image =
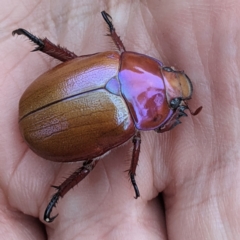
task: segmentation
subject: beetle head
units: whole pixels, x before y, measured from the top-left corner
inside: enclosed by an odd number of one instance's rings
[[[193,112],[191,110],[188,106],[187,101],[187,100],[191,99],[191,97],[193,89],[192,84],[190,80],[186,74],[182,71],[177,71],[173,68],[167,67],[163,67],[161,71],[163,76],[166,89],[166,95],[169,106],[173,111],[173,113],[170,118],[165,121],[159,128],[155,129],[156,132],[163,132],[168,131],[175,127],[177,125],[181,123],[179,119],[179,118],[183,116],[187,116],[188,115],[184,112],[187,108],[188,109],[192,115],[196,115],[201,111],[202,107],[202,106],[198,108]]]

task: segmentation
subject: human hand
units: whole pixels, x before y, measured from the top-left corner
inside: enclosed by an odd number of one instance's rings
[[[230,3],[220,1],[216,2],[203,1],[195,3],[188,1],[171,1],[165,2],[153,1],[143,4],[115,2],[114,8],[108,6],[109,1],[100,6],[92,1],[60,3],[56,1],[39,1],[20,1],[4,2],[1,7],[1,23],[2,37],[0,38],[1,68],[0,108],[2,113],[0,123],[0,143],[1,225],[0,230],[4,239],[46,239],[45,226],[48,239],[202,239],[238,239],[239,219],[238,215],[239,149],[238,145],[240,136],[239,131],[239,50],[240,41],[238,24],[240,5],[236,0]],[[39,52],[31,53],[33,46],[21,37],[10,37],[11,31],[22,27],[41,37],[48,37],[52,42],[59,43],[79,55],[115,49],[110,39],[104,36],[108,31],[100,13],[103,9],[112,16],[115,27],[127,49],[149,55],[159,59],[168,66],[174,66],[180,70],[184,70],[191,79],[194,87],[193,98],[189,103],[193,110],[202,104],[203,110],[198,116],[181,119],[183,123],[171,131],[163,134],[152,132],[142,132],[142,141],[141,152],[136,179],[141,195],[136,201],[133,197],[134,192],[124,170],[129,169],[132,146],[131,142],[114,150],[100,161],[91,174],[60,200],[54,212],[60,214],[52,224],[41,224],[44,211],[54,191],[49,185],[58,185],[79,166],[79,163],[67,164],[47,161],[35,155],[23,141],[18,128],[18,101],[26,88],[37,76],[60,63]],[[160,202],[163,197],[164,205]]]

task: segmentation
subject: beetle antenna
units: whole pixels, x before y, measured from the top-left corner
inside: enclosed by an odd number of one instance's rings
[[[190,109],[186,102],[184,100],[185,105],[186,103],[186,108],[188,109],[192,116],[193,115],[194,116],[200,113],[202,109],[202,106],[198,107],[194,112]]]

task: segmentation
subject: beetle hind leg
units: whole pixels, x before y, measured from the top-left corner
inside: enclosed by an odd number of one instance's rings
[[[134,145],[133,150],[132,156],[131,165],[129,172],[130,179],[132,184],[135,191],[135,198],[137,199],[140,195],[137,184],[136,183],[135,178],[136,172],[136,168],[138,163],[139,157],[140,152],[141,138],[140,132],[136,132],[136,133],[133,138],[133,141],[132,141]]]
[[[52,186],[57,189],[57,191],[53,196],[50,201],[45,211],[44,216],[44,220],[47,222],[51,222],[59,215],[56,215],[52,217],[50,216],[53,209],[53,207],[55,207],[60,197],[62,197],[72,188],[76,185],[88,175],[96,165],[97,163],[98,162],[93,160],[89,160],[84,162],[82,167],[79,168],[73,173],[59,186]]]
[[[44,53],[57,59],[64,62],[76,58],[77,56],[76,54],[72,52],[67,49],[53,43],[46,38],[42,39],[37,37],[26,30],[21,28],[17,29],[12,32],[13,37],[16,33],[18,35],[22,35],[26,36],[29,40],[36,44],[38,46],[32,51],[41,51]]]
[[[114,27],[112,21],[111,22],[112,19],[110,15],[104,11],[101,12],[103,19],[104,17],[105,22],[107,23],[109,28],[110,34],[106,35],[109,36],[110,36],[117,47],[121,52],[127,51],[126,50],[120,38],[116,32]]]

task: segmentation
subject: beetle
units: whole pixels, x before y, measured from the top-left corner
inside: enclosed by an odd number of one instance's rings
[[[96,53],[82,56],[78,56],[67,49],[54,44],[46,38],[38,38],[26,30],[21,28],[14,30],[12,34],[24,35],[38,46],[32,51],[40,51],[63,62],[40,76],[26,89],[19,102],[19,125],[21,134],[31,150],[45,159],[58,162],[68,162],[83,161],[82,165],[59,186],[55,186],[57,192],[53,195],[44,213],[44,220],[51,223],[58,215],[51,217],[51,213],[60,197],[62,197],[73,187],[86,177],[96,165],[99,157],[114,148],[126,142],[132,138],[133,146],[132,159],[129,174],[137,199],[140,195],[135,179],[136,169],[140,153],[141,137],[140,131],[154,130],[158,133],[168,131],[180,123],[179,117],[188,115],[184,112],[187,108],[192,115],[196,115],[201,111],[202,107],[197,108],[194,113],[189,109],[187,101],[191,99],[193,89],[191,81],[185,73],[164,65],[161,61],[139,53],[127,51],[115,30],[111,16],[103,10],[102,16],[109,28],[109,34],[118,50]]]

